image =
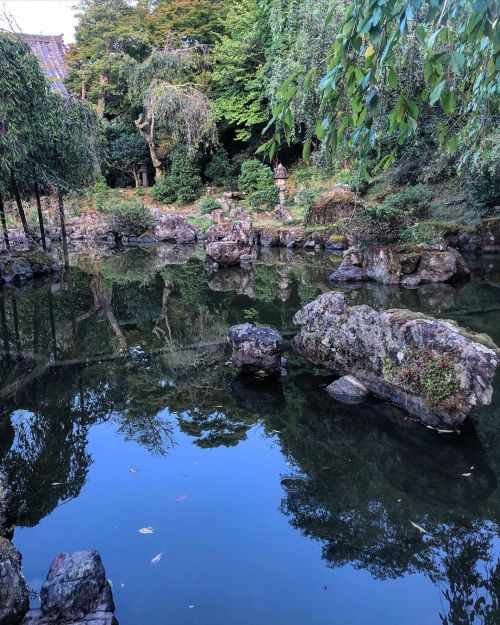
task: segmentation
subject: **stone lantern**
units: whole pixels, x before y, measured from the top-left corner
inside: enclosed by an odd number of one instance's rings
[[[274,170],[274,177],[279,193],[279,202],[281,206],[285,203],[288,189],[287,178],[288,180],[288,171],[283,165],[279,163]]]

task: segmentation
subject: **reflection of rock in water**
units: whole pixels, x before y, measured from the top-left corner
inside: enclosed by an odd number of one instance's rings
[[[304,404],[294,402],[295,422],[279,436],[284,453],[293,459],[301,473],[284,476],[282,482],[285,493],[282,508],[294,527],[324,543],[323,556],[333,567],[349,563],[368,569],[376,577],[384,578],[398,576],[413,571],[422,571],[438,580],[455,540],[481,540],[485,557],[491,545],[483,532],[491,522],[500,520],[500,509],[494,496],[496,480],[471,423],[465,424],[461,435],[441,435],[401,418],[401,412],[391,405],[371,401],[359,406],[342,406],[324,394],[307,392]],[[311,390],[313,386],[308,376],[296,383],[303,388]],[[429,532],[425,540],[409,521],[419,524]]]
[[[221,292],[234,292],[240,295],[244,295],[253,298],[255,291],[255,284],[254,275],[251,270],[240,268],[225,268],[210,275],[208,281],[208,286],[212,291]]]
[[[251,376],[239,375],[231,382],[231,391],[238,407],[247,411],[261,415],[272,414],[282,412],[286,406],[286,402],[281,381],[277,380],[257,380]]]
[[[183,265],[188,262],[195,252],[196,248],[195,246],[183,245],[181,246],[164,244],[157,247],[157,265],[159,269],[164,266]]]

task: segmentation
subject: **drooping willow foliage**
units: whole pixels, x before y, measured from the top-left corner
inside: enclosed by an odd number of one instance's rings
[[[216,133],[210,100],[191,80],[193,72],[200,69],[206,62],[202,49],[195,47],[168,48],[156,51],[143,63],[132,63],[130,69],[130,90],[132,101],[140,112],[134,122],[148,144],[153,164],[160,175],[162,163],[174,148],[182,144],[191,152],[197,149],[202,142],[210,143],[216,140]]]
[[[290,142],[295,125],[293,104],[302,81],[306,89],[314,89],[318,76],[321,105],[314,133],[306,137],[303,156],[308,157],[313,139],[321,141],[333,152],[342,141],[349,141],[362,156],[374,151],[387,136],[394,136],[397,144],[402,145],[418,129],[421,112],[424,107],[440,106],[445,118],[437,137],[442,150],[455,153],[460,145],[462,152],[462,162],[480,159],[488,143],[488,135],[499,122],[500,52],[499,3],[494,0],[354,0],[348,6],[334,42],[327,55],[326,72],[319,66],[312,67],[306,74],[301,70],[290,74],[283,83],[279,101],[274,110],[275,136],[262,148],[272,157],[282,142]],[[408,64],[400,64],[402,58],[414,45],[423,59],[419,78],[425,86],[420,93],[409,93],[399,88],[408,70]],[[386,87],[393,91],[388,128],[375,124],[381,108],[381,93]],[[397,159],[397,146],[383,156],[378,166],[387,167]],[[330,23],[337,7],[333,4],[325,22]]]

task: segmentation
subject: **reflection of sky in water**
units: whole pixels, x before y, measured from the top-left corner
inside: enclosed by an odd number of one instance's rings
[[[493,607],[483,586],[500,552],[496,529],[500,516],[497,482],[500,473],[499,376],[493,405],[478,410],[459,438],[441,437],[403,420],[399,411],[376,402],[349,408],[335,402],[320,389],[326,378],[288,350],[288,375],[283,381],[257,385],[234,375],[226,366],[225,337],[227,326],[248,319],[275,326],[290,337],[292,315],[304,303],[330,287],[327,278],[338,258],[268,250],[252,271],[230,270],[207,276],[200,261],[177,267],[164,267],[155,254],[129,250],[96,263],[82,262],[88,273],[74,271],[72,288],[40,288],[2,297],[1,344],[25,355],[0,365],[1,385],[19,384],[14,398],[2,399],[0,427],[0,456],[5,456],[10,478],[18,488],[19,524],[13,540],[22,553],[25,575],[35,588],[45,576],[51,559],[61,551],[98,548],[113,586],[120,625],[184,623],[262,625],[462,625],[459,608],[469,596],[487,598],[487,608]],[[430,285],[414,291],[372,284],[347,289],[350,301],[382,308],[407,307],[459,321],[500,341],[499,260],[476,259],[473,282],[454,285]],[[31,352],[36,351],[39,377],[31,380]],[[473,622],[493,625],[500,617],[490,614]],[[153,526],[154,535],[142,535],[138,529]],[[423,536],[411,521],[431,532]],[[474,465],[470,479],[460,475]],[[150,563],[160,553],[160,563]]]

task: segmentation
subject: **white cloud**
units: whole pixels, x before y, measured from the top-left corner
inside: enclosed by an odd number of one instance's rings
[[[65,43],[71,43],[74,39],[74,29],[76,21],[74,17],[74,10],[75,0],[0,0],[0,11],[5,10],[6,13],[12,16],[22,32],[27,34],[48,35],[55,35],[64,34]]]

